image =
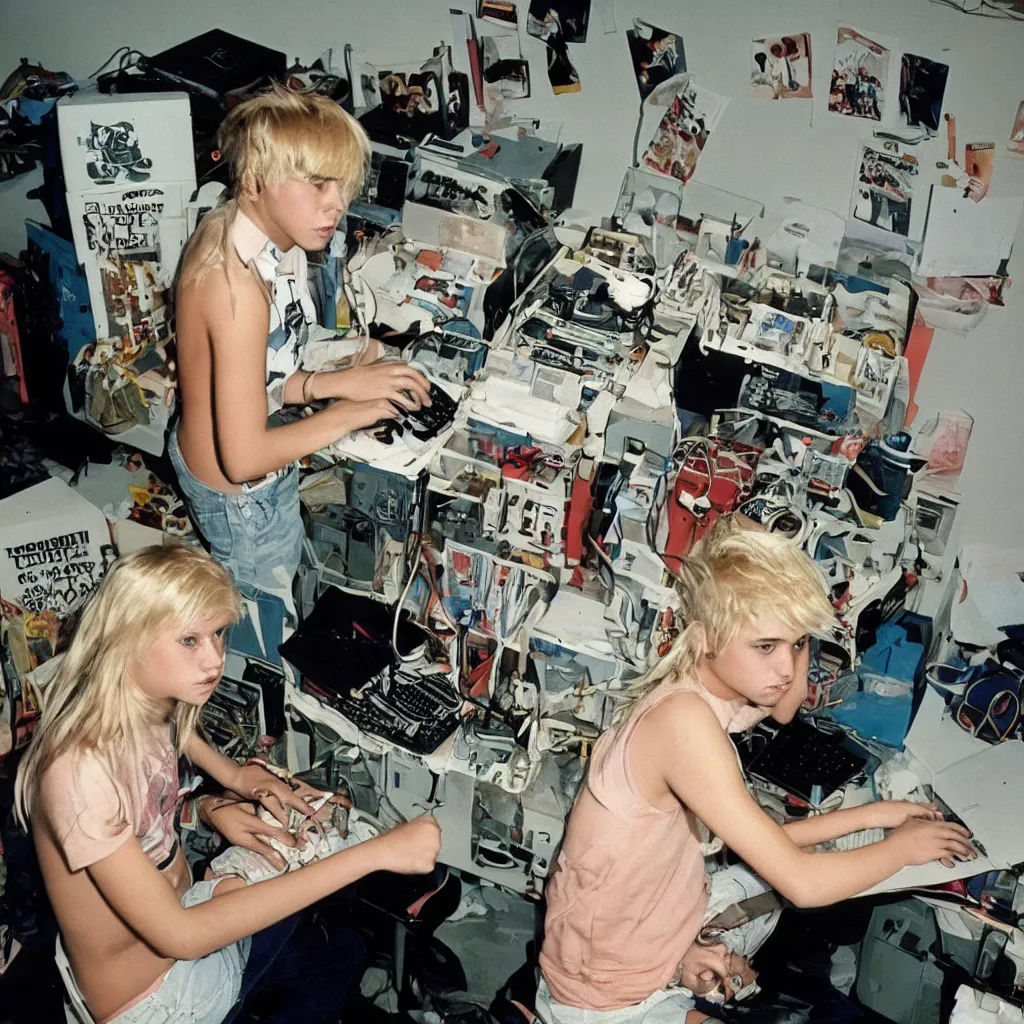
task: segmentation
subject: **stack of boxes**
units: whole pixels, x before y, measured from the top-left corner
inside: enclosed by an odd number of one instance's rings
[[[61,156],[76,253],[86,272],[97,340],[95,348],[68,353],[72,368],[65,396],[70,413],[151,454],[161,454],[173,403],[173,381],[167,369],[166,345],[170,338],[169,296],[176,265],[187,236],[186,206],[196,186],[189,98],[183,93],[108,95],[85,89],[60,101],[57,107]],[[100,391],[111,394],[125,387],[125,378],[138,394],[117,407],[130,410],[130,415],[114,415]]]

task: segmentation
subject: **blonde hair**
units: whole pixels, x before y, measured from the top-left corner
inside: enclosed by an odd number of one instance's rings
[[[339,181],[346,204],[358,193],[370,161],[370,142],[360,123],[334,102],[322,95],[292,92],[278,85],[232,108],[218,130],[218,146],[231,174],[230,199],[235,201],[241,192],[292,179]],[[211,269],[228,264],[230,231],[238,205],[231,200],[206,214],[182,253],[176,288],[200,279]]]
[[[696,678],[701,659],[707,654],[717,654],[757,617],[766,612],[776,617],[785,629],[795,632],[827,633],[835,624],[835,615],[818,568],[807,554],[780,535],[741,527],[730,514],[719,518],[681,563],[676,590],[680,603],[680,618],[683,628],[666,655],[631,686],[623,715],[628,716],[640,700],[661,685],[681,685]]]
[[[185,627],[203,617],[222,616],[236,622],[241,610],[240,598],[229,573],[203,551],[182,546],[148,547],[116,560],[87,606],[55,676],[43,692],[41,718],[34,738],[18,769],[14,790],[16,818],[27,828],[41,774],[58,757],[70,751],[97,751],[107,758],[121,777],[129,775],[129,765],[141,759],[140,738],[159,712],[155,702],[130,683],[127,670],[142,657],[160,631]],[[173,714],[178,752],[185,752],[196,730],[201,708],[178,701]]]

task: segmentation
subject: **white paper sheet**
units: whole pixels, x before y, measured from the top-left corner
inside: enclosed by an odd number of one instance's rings
[[[914,273],[922,277],[997,274],[1002,261],[1009,257],[1024,207],[1024,198],[999,198],[987,196],[980,202],[965,198],[959,188],[932,186],[923,246]]]
[[[935,778],[934,789],[937,795],[952,808],[983,844],[991,861],[999,866],[1007,867],[1024,861],[1024,771],[1024,743],[1015,739],[997,745],[987,746],[985,750],[940,772]],[[949,727],[959,729],[950,720]]]
[[[783,201],[787,204],[787,215],[777,230],[771,235],[766,244],[767,250],[783,260],[782,269],[789,274],[804,271],[811,264],[835,267],[846,226],[845,219],[833,211],[810,205],[797,198],[785,197]]]
[[[905,742],[906,749],[919,760],[936,794],[968,826],[988,855],[947,868],[936,862],[905,868],[859,896],[933,886],[995,870],[1005,869],[1024,860],[1024,788],[1019,784],[1024,775],[1024,744],[1016,740],[993,746],[975,739],[962,729],[946,714],[942,696],[928,688]]]
[[[1003,638],[1000,627],[1024,622],[1024,580],[1020,577],[1024,569],[1024,548],[1008,549],[991,545],[966,545],[959,554],[960,573],[966,586],[966,593],[961,600],[955,600],[951,610],[951,627],[957,642],[988,646]]]

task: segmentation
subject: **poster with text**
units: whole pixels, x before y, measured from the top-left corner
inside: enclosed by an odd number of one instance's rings
[[[184,239],[183,187],[180,183],[149,184],[145,186],[113,187],[93,192],[69,194],[68,203],[77,254],[85,269],[97,334],[100,339],[117,338],[134,345],[160,332],[158,324],[167,324],[168,292]]]
[[[31,613],[53,612],[62,617],[97,587],[114,555],[107,524],[101,511],[59,479],[52,478],[5,499],[0,510],[0,591],[5,601],[13,603]]]

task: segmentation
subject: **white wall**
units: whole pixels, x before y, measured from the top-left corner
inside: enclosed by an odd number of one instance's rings
[[[1024,157],[1011,157],[1004,148],[1018,103],[1024,98],[1024,24],[966,16],[924,0],[613,0],[619,32],[605,35],[594,16],[587,44],[571,49],[584,86],[580,94],[552,96],[544,73],[544,46],[523,34],[523,52],[532,62],[534,98],[519,105],[525,112],[564,121],[563,140],[585,143],[576,203],[599,216],[610,213],[631,153],[638,101],[623,33],[635,16],[684,35],[688,66],[700,83],[733,99],[701,158],[695,179],[760,200],[767,208],[757,233],[767,238],[781,217],[781,198],[789,194],[847,215],[858,141],[870,137],[867,123],[827,113],[826,103],[836,22],[897,39],[900,48],[950,64],[944,109],[956,115],[960,148],[967,141],[995,141],[997,150],[992,195],[1024,195]],[[372,3],[329,3],[316,0],[185,0],[161,3],[143,0],[135,4],[37,0],[7,5],[0,42],[0,74],[12,69],[21,55],[80,77],[90,74],[118,45],[129,44],[150,54],[217,26],[310,61],[327,47],[353,43],[381,63],[426,56],[434,43],[450,39],[448,4],[435,0],[376,0]],[[964,407],[977,419],[964,481],[965,499],[960,523],[964,540],[1008,545],[1020,541],[1024,495],[1021,450],[1024,403],[1024,280],[1019,281],[1004,310],[995,309],[967,339],[937,332],[918,393],[923,417],[944,408]],[[814,101],[768,102],[746,97],[751,38],[801,31],[812,33]],[[40,180],[33,175],[0,186],[0,248],[16,252],[24,246],[23,218],[46,219],[41,206],[23,197]],[[922,162],[945,158],[944,138],[917,150]],[[1024,279],[1024,237],[1019,233],[1010,274]]]

